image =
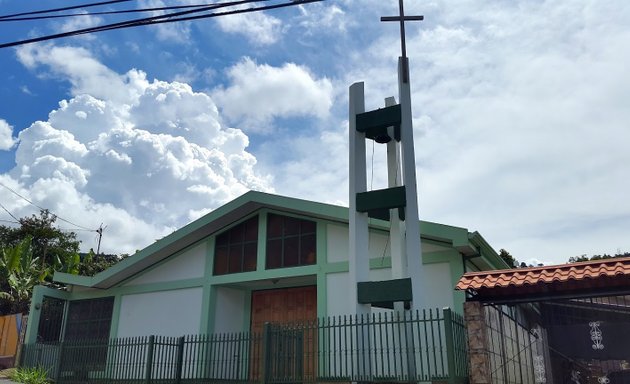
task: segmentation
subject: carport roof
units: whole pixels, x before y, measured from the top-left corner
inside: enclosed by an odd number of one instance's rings
[[[465,290],[471,293],[473,300],[487,301],[516,302],[528,301],[559,297],[576,297],[593,295],[630,292],[630,257],[625,257],[558,265],[467,273],[464,274],[455,287],[458,290]]]

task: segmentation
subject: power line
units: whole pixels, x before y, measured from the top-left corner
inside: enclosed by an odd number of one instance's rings
[[[50,212],[58,219],[69,224],[81,229],[91,231],[97,231],[94,229],[92,229],[79,225],[61,217],[50,210],[42,207],[34,203],[30,200],[11,188],[4,184],[5,183],[0,182],[0,185],[10,191],[30,204],[36,207],[41,210],[44,210]],[[14,219],[19,221],[19,219],[12,215],[7,209],[3,206],[1,207],[5,209]]]
[[[41,210],[45,210],[45,208],[39,206],[27,198],[23,196],[11,188],[4,184],[5,183],[0,182],[0,186],[1,186],[7,189],[30,204],[36,207]]]
[[[95,3],[91,3],[85,4],[66,7],[45,10],[25,12],[14,14],[0,16],[0,19],[4,19],[9,18],[23,16],[46,13],[57,12],[68,10],[85,8],[110,4],[117,3],[133,1],[134,0],[110,0],[112,1],[107,1]]]
[[[59,230],[66,231],[77,231],[90,232],[94,232],[98,230],[95,230],[88,229],[76,228],[68,228],[58,227]]]
[[[225,3],[221,3],[192,10],[170,13],[162,15],[127,21],[109,24],[101,26],[81,29],[73,31],[49,35],[23,40],[0,44],[0,48],[4,48],[32,43],[73,36],[104,31],[148,25],[183,21],[187,21],[208,18],[254,12],[281,8],[304,4],[325,1],[323,0],[296,0],[288,2],[266,6],[256,7],[191,16],[184,16],[214,9],[254,2],[253,0],[244,0]]]
[[[50,35],[9,43],[1,44],[0,48],[8,47],[43,41],[72,36],[114,29],[126,28],[135,26],[146,25],[153,23],[162,19],[168,19],[176,16],[180,16],[198,12],[206,11],[223,7],[239,5],[249,3],[255,2],[258,0],[241,0],[222,3],[214,4],[196,9],[171,13],[138,19],[108,24],[101,26],[92,27]],[[265,2],[270,0],[261,0]]]
[[[130,13],[152,12],[159,11],[163,11],[179,9],[191,9],[212,6],[212,4],[205,4],[172,6],[145,8],[131,9],[112,11],[77,13],[54,15],[36,16],[22,17],[0,16],[0,22],[13,21],[26,21],[61,18],[72,17],[98,16],[105,15],[110,15]],[[251,0],[250,2],[269,1],[267,0]],[[49,11],[40,11],[38,12],[45,13]]]
[[[14,216],[5,206],[0,203],[0,207],[5,211],[14,219],[17,221],[19,221],[19,219]]]

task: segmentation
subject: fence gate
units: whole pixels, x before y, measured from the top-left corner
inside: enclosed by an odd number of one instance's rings
[[[486,342],[490,368],[490,376],[492,383],[519,384],[532,384],[545,381],[536,380],[535,370],[538,358],[541,354],[539,347],[539,334],[531,329],[537,329],[524,312],[513,306],[502,306],[488,305],[484,307],[487,338]]]
[[[310,376],[313,372],[305,372],[305,366],[309,366],[308,361],[304,361],[309,357],[305,350],[305,346],[307,329],[301,328],[293,328],[270,324],[266,324],[268,342],[266,344],[266,356],[268,357],[265,361],[266,366],[265,369],[266,381],[272,383],[282,383],[300,381],[304,381],[306,373]]]
[[[630,295],[582,298],[541,300],[534,302],[504,305],[485,305],[483,309],[486,329],[485,336],[490,379],[492,383],[510,384],[531,383],[609,384],[630,383]]]

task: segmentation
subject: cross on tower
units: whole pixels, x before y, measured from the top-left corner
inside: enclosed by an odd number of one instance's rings
[[[422,21],[424,18],[424,16],[405,16],[404,11],[404,7],[403,0],[399,0],[399,16],[385,16],[381,17],[381,21],[398,21],[400,24],[401,42],[402,60],[403,82],[406,83],[409,81],[409,71],[408,60],[406,54],[405,29],[404,21]]]

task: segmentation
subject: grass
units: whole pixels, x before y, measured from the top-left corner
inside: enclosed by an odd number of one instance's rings
[[[49,382],[47,378],[47,372],[44,368],[40,367],[33,367],[31,368],[17,368],[13,374],[10,378],[15,381],[19,383],[30,384],[48,384]]]

